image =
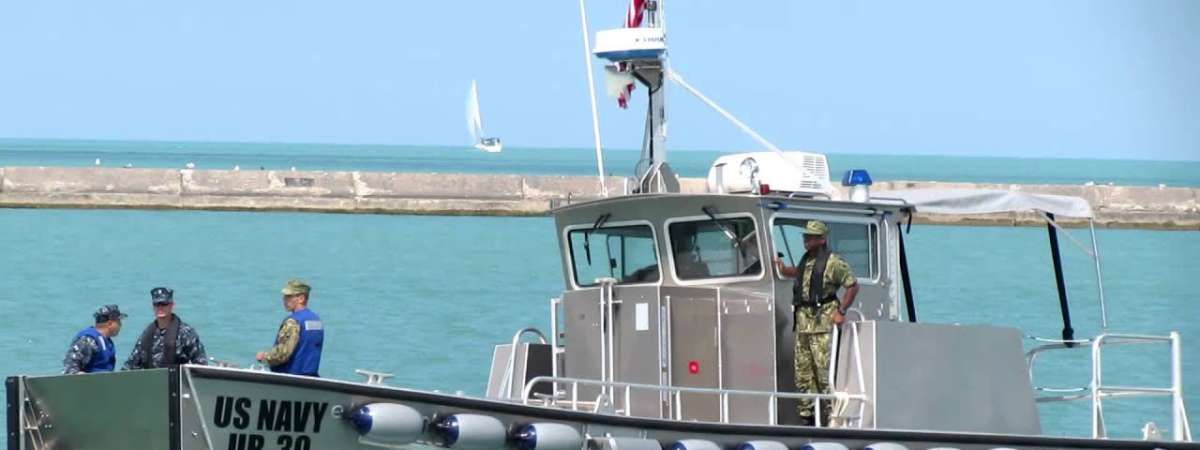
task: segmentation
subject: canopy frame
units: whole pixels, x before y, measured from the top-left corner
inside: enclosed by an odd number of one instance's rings
[[[1063,273],[1058,236],[1059,229],[1076,246],[1093,260],[1097,286],[1102,332],[1108,329],[1107,306],[1103,283],[1102,264],[1097,242],[1094,217],[1090,205],[1085,199],[1069,196],[1023,193],[1015,191],[959,189],[915,189],[887,192],[871,197],[872,201],[898,201],[908,207],[904,209],[910,222],[914,212],[947,215],[976,215],[1002,213],[1035,213],[1045,220],[1063,324],[1062,339],[1071,346],[1076,342],[1070,316],[1070,310]],[[1073,236],[1056,220],[1056,216],[1087,219],[1091,243],[1091,250]],[[915,319],[915,307],[911,291],[911,282],[907,276],[902,276],[911,321]]]

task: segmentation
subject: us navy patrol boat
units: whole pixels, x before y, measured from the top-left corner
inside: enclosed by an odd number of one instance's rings
[[[706,194],[682,194],[665,158],[665,81],[682,81],[667,68],[659,2],[644,2],[649,26],[600,32],[595,53],[619,63],[625,73],[647,87],[649,101],[642,161],[626,194],[562,207],[554,211],[564,284],[563,294],[550,302],[549,329],[521,328],[508,343],[496,346],[485,398],[430,392],[387,385],[388,374],[362,371],[366,381],[320,379],[229,367],[183,365],[167,369],[65,376],[19,376],[6,379],[9,450],[78,449],[294,450],[440,447],[452,449],[571,450],[1096,449],[1195,448],[1184,404],[1179,334],[1120,334],[1104,331],[1092,337],[1074,337],[1060,256],[1060,219],[1090,225],[1091,246],[1076,241],[1094,262],[1102,330],[1108,329],[1100,258],[1089,204],[1080,198],[1001,191],[901,191],[870,194],[868,175],[855,171],[842,179],[849,193],[832,186],[823,155],[777,151],[724,156],[710,168]],[[914,212],[962,215],[1019,212],[1045,220],[1063,321],[1063,336],[1027,339],[1017,327],[918,323],[906,259],[905,230]],[[770,264],[775,256],[794,266],[802,254],[802,230],[810,219],[828,223],[830,248],[849,260],[862,287],[846,323],[834,331],[830,394],[794,393],[791,285]],[[1168,386],[1113,385],[1104,379],[1104,350],[1122,345],[1158,345],[1169,350]],[[1168,399],[1169,424],[1145,423],[1133,438],[1109,439],[1107,399],[1157,395]],[[1091,376],[1074,387],[1042,387],[1034,375],[1040,356],[1062,352],[1091,352]],[[1089,403],[1091,434],[1077,438],[1044,435],[1039,403],[1074,401]],[[816,427],[796,425],[796,403],[801,397],[834,404],[830,419]],[[101,421],[94,418],[94,404],[110,405]]]

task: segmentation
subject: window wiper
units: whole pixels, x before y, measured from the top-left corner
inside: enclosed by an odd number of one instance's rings
[[[592,261],[590,247],[590,235],[596,231],[611,217],[611,213],[606,213],[599,216],[594,223],[591,229],[590,229],[584,233],[584,246],[586,259],[589,266],[592,265]]]
[[[736,246],[740,246],[740,242],[737,238],[736,233],[728,227],[716,217],[712,209],[712,208],[705,206],[700,209],[710,218],[713,223],[719,227],[727,238]]]

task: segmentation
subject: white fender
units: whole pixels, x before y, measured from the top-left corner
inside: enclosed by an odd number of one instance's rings
[[[411,444],[417,441],[424,431],[425,421],[419,412],[412,408],[401,404],[389,403],[373,403],[356,408],[347,418],[360,433],[360,440],[366,443],[371,443],[395,446]]]
[[[596,437],[591,439],[592,443],[596,446],[588,448],[598,448],[601,450],[662,450],[662,447],[658,440],[630,437]]]
[[[843,444],[834,442],[815,442],[804,445],[800,450],[849,450],[848,447]]]
[[[745,441],[736,448],[739,450],[789,450],[787,445],[777,441],[761,440]],[[817,449],[820,450],[826,450],[824,449]]]
[[[437,423],[436,428],[442,439],[441,445],[448,448],[473,450],[494,449],[503,447],[506,441],[507,434],[505,425],[499,420],[490,416],[471,414],[457,414],[446,417]]]
[[[520,428],[514,436],[518,450],[580,450],[583,446],[583,437],[577,429],[568,425],[557,423],[533,423]]]
[[[886,442],[877,443],[871,444],[865,447],[864,450],[908,450],[905,446],[895,443]]]
[[[690,439],[686,439],[675,442],[668,450],[722,450],[720,445],[708,440]]]

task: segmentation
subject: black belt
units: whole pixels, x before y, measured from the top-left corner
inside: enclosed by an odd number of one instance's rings
[[[794,305],[800,307],[819,308],[824,305],[833,302],[838,301],[838,298],[836,296],[833,296],[820,300],[817,304],[813,304],[808,302],[795,302]]]

